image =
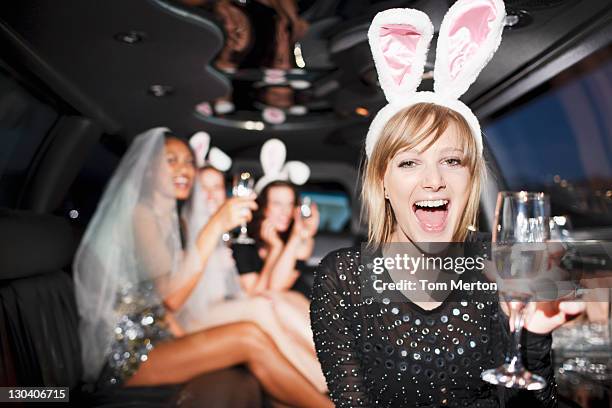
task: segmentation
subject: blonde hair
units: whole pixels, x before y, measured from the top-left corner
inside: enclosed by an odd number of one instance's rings
[[[365,161],[362,179],[362,214],[368,221],[368,245],[373,246],[390,241],[396,222],[391,204],[384,196],[383,180],[389,163],[398,152],[409,149],[426,142],[425,150],[432,146],[441,136],[450,125],[455,126],[464,151],[464,164],[468,167],[471,177],[470,189],[466,207],[453,234],[453,241],[460,242],[465,240],[470,229],[476,228],[481,189],[486,173],[484,158],[479,153],[469,125],[460,114],[448,108],[430,103],[417,103],[396,113],[385,125],[376,143],[369,159]]]

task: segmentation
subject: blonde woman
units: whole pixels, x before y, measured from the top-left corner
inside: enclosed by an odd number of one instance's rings
[[[519,397],[525,406],[556,406],[556,389],[550,355],[551,331],[582,311],[584,305],[570,302],[539,305],[525,326],[522,350],[528,370],[547,379],[545,389],[526,393],[491,385],[481,380],[482,371],[502,364],[504,345],[508,340],[508,321],[494,290],[473,291],[458,289],[438,292],[430,296],[416,296],[417,292],[402,291],[397,301],[384,298],[376,302],[368,294],[372,283],[361,247],[337,250],[323,259],[316,273],[311,310],[311,318],[317,350],[333,401],[337,407],[408,406],[431,407],[436,406],[480,407],[515,406]],[[393,9],[378,14],[371,25],[369,37],[381,85],[389,102],[374,119],[367,136],[362,198],[369,227],[368,247],[385,256],[388,242],[418,247],[420,243],[464,242],[477,219],[481,185],[485,170],[479,124],[472,112],[457,99],[468,87],[491,57],[500,41],[504,15],[503,2],[495,0],[478,2],[458,0],[444,19],[439,33],[435,74],[435,92],[417,92],[433,28],[426,15],[416,10]],[[396,268],[384,268],[380,275],[393,282],[412,278]],[[444,279],[443,273],[428,270],[430,280]]]

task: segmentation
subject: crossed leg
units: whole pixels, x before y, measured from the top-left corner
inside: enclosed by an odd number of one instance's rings
[[[333,407],[332,402],[312,386],[279,351],[273,341],[253,323],[235,323],[200,331],[158,344],[149,354],[147,361],[141,364],[137,372],[125,382],[127,386],[139,386],[183,383],[201,374],[241,364],[245,364],[262,385],[266,392],[279,401],[298,407]]]

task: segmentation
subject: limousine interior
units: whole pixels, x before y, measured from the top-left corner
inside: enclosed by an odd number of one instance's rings
[[[309,181],[299,189],[318,204],[321,220],[312,257],[306,262],[313,268],[328,251],[362,242],[368,232],[360,214],[359,181],[365,135],[372,117],[386,102],[379,84],[367,39],[368,26],[377,11],[407,6],[427,12],[437,30],[452,0],[105,0],[19,0],[0,3],[0,386],[69,386],[74,406],[160,406],[169,387],[128,388],[109,394],[88,392],[81,380],[82,371],[78,330],[79,318],[74,297],[71,266],[75,251],[107,183],[133,138],[149,128],[164,126],[186,139],[197,131],[207,131],[216,145],[234,159],[228,175],[247,167],[260,177],[259,151],[264,140],[279,137],[287,146],[288,159],[305,161],[312,171]],[[489,174],[481,202],[480,230],[490,231],[497,192],[504,190],[539,190],[550,194],[552,212],[567,240],[612,240],[612,2],[597,0],[505,0],[507,14],[501,47],[463,99],[481,120]],[[609,407],[612,402],[612,375],[610,309],[597,330],[572,340],[567,333],[555,340],[555,369],[562,405],[573,407]],[[234,368],[202,376],[182,386],[192,396],[180,406],[272,406],[257,381],[243,370]],[[612,254],[599,250],[578,260],[585,270],[609,270]],[[420,89],[431,90],[435,46],[430,48]]]

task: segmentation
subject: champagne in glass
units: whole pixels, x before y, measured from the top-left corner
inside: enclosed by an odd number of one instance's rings
[[[300,207],[300,211],[302,218],[310,218],[312,215],[312,201],[310,197],[308,196],[304,196],[301,201]]]
[[[550,205],[548,196],[544,193],[520,191],[522,192],[502,192],[498,195],[493,232],[492,254],[499,285],[500,296],[509,306],[512,337],[512,347],[508,362],[497,368],[484,371],[481,375],[482,379],[490,383],[503,385],[508,388],[518,388],[532,390],[540,390],[546,386],[546,381],[541,377],[526,370],[522,362],[520,339],[525,317],[525,305],[534,298],[538,280],[547,269],[547,242],[550,238]]]
[[[253,193],[254,181],[252,175],[248,172],[244,171],[234,176],[232,194],[236,197],[247,197]],[[233,243],[242,244],[254,244],[255,240],[248,236],[247,226],[246,222],[243,222],[240,228],[240,232],[238,236],[232,240]]]

